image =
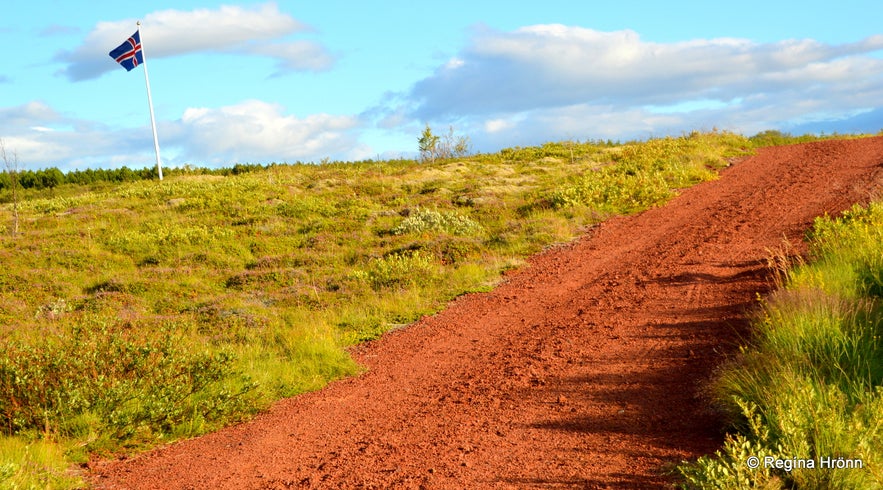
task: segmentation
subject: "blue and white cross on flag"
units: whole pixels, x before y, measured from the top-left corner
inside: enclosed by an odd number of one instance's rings
[[[122,65],[128,71],[130,71],[139,65],[143,63],[143,57],[140,39],[140,31],[136,31],[133,35],[120,45],[109,53],[110,57],[114,58],[114,60]]]

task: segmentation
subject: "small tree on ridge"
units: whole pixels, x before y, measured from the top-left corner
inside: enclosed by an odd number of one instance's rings
[[[6,151],[5,144],[0,138],[0,156],[3,160],[5,169],[10,181],[13,204],[13,226],[12,235],[17,236],[19,229],[19,220],[18,209],[19,205],[18,198],[18,182],[19,166],[17,153],[13,150],[11,159]]]
[[[441,159],[459,157],[468,155],[471,150],[471,144],[468,136],[459,136],[455,135],[453,127],[449,125],[449,131],[443,138],[438,136],[433,133],[431,128],[428,123],[418,139],[418,148],[420,156],[420,160],[424,162],[428,161],[433,162],[437,159]]]

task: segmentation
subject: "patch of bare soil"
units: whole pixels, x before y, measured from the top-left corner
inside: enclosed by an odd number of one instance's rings
[[[724,171],[720,179],[691,188],[665,206],[631,217],[611,219],[574,243],[541,254],[492,292],[461,297],[440,313],[357,349],[356,357],[369,368],[363,376],[333,383],[324,390],[281,401],[257,420],[121,461],[94,462],[90,470],[91,483],[100,488],[188,489],[301,488],[660,488],[672,482],[665,470],[680,461],[714,451],[722,442],[722,423],[699,395],[701,386],[746,333],[746,313],[770,286],[766,258],[786,240],[801,250],[803,235],[817,215],[838,213],[854,203],[867,201],[883,182],[883,137],[846,141],[832,141],[766,149]]]

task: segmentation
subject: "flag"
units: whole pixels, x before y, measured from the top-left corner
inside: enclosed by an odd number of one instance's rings
[[[140,39],[140,31],[136,31],[133,35],[120,45],[109,53],[110,57],[114,58],[114,60],[122,65],[128,71],[130,71],[139,65],[143,63],[143,57]]]

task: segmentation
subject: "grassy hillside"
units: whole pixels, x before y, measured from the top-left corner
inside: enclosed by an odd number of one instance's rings
[[[659,204],[689,185],[712,178],[730,159],[751,153],[752,142],[738,135],[715,132],[629,144],[555,143],[427,164],[405,161],[273,166],[238,175],[188,175],[185,171],[163,181],[139,181],[116,184],[65,185],[26,192],[19,206],[19,234],[13,235],[11,202],[0,206],[0,325],[5,349],[0,354],[0,418],[5,436],[0,446],[0,485],[76,486],[77,478],[64,474],[65,461],[83,461],[88,454],[128,450],[205,432],[254,414],[279,398],[322,387],[327,381],[359,371],[344,348],[435,311],[456,295],[492,288],[506,269],[522,266],[525,257],[551,244],[570,240],[590,225],[614,213],[634,212]]]

